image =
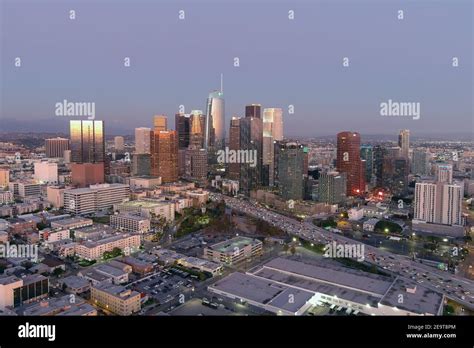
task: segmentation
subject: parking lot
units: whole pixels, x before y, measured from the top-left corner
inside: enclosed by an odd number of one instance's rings
[[[146,279],[136,281],[132,286],[136,291],[147,294],[161,305],[169,302],[173,300],[179,300],[179,295],[193,288],[194,284],[194,279],[185,272],[166,270],[168,271],[162,271],[155,274]]]

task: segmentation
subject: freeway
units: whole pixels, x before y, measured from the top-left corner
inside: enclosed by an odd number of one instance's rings
[[[412,260],[406,256],[394,254],[363,243],[364,245],[365,257],[365,261],[398,275],[399,277],[408,279],[433,290],[442,293],[447,297],[458,302],[470,310],[474,310],[474,282],[470,280],[419,263]],[[250,202],[216,193],[212,193],[209,197],[213,200],[224,200],[226,205],[236,210],[259,219],[262,219],[282,229],[290,235],[315,243],[325,244],[335,242],[339,244],[353,244],[355,241],[351,239],[315,226],[309,222],[301,222],[294,219],[263,208]]]

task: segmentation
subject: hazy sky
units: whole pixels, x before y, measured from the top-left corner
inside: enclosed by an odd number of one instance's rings
[[[55,103],[63,100],[96,102],[96,119],[106,120],[106,130],[131,133],[135,127],[151,126],[153,114],[167,114],[171,128],[179,105],[184,104],[187,113],[194,109],[204,110],[208,93],[220,87],[220,73],[224,74],[227,134],[230,116],[243,114],[245,103],[261,103],[263,107],[283,107],[286,135],[330,135],[342,130],[353,130],[368,134],[393,134],[402,128],[409,128],[413,134],[466,133],[473,130],[473,2],[469,0],[409,0],[251,1],[136,1],[45,1],[1,0],[1,83],[0,130],[67,129],[68,117],[54,117]],[[419,121],[408,117],[381,117],[380,103],[388,100],[421,103],[421,115]],[[131,68],[123,67],[124,57],[131,57]],[[452,57],[459,57],[459,67],[452,68]],[[15,57],[21,57],[22,67],[14,67]],[[69,20],[70,9],[76,10],[76,20]],[[179,10],[185,10],[185,20],[178,20]],[[288,20],[288,10],[294,10],[295,20]],[[397,18],[398,10],[404,10],[404,21]],[[233,67],[234,57],[240,58],[240,67]],[[343,67],[343,57],[349,57],[349,67]],[[295,113],[288,115],[289,104],[294,105]]]

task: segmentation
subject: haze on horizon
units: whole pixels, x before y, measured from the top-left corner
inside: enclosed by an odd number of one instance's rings
[[[285,135],[329,135],[348,129],[365,134],[393,134],[406,127],[415,135],[471,133],[474,128],[472,48],[473,42],[473,3],[468,0],[434,2],[409,0],[384,2],[373,0],[347,1],[230,1],[129,1],[60,1],[3,0],[0,5],[2,28],[0,130],[45,129],[67,131],[70,117],[54,117],[55,104],[64,100],[96,102],[96,118],[106,122],[106,131],[131,134],[134,127],[151,126],[153,114],[167,114],[172,129],[179,105],[184,105],[187,113],[194,109],[204,110],[209,91],[220,89],[220,74],[224,73],[224,94],[226,105],[226,128],[233,115],[243,116],[245,104],[260,103],[264,107],[281,107],[284,111]],[[390,100],[404,102],[420,102],[422,115],[418,121],[408,117],[380,117],[380,103]],[[131,57],[131,67],[123,67],[124,57]],[[21,57],[22,67],[14,67],[15,57]],[[459,67],[452,67],[452,57],[459,57]],[[76,10],[76,20],[69,20],[70,9]],[[178,20],[179,10],[185,10],[185,20]],[[288,10],[294,10],[295,20],[288,20]],[[398,20],[396,12],[404,10],[404,20]],[[343,67],[343,57],[349,57],[349,67]],[[239,58],[241,67],[234,67],[234,56]],[[294,105],[295,113],[288,115],[288,105]]]

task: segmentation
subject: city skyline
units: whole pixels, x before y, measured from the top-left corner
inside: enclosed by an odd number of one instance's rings
[[[414,134],[466,134],[466,125],[472,125],[472,55],[466,43],[472,42],[468,14],[473,4],[459,0],[450,5],[438,3],[422,9],[408,2],[400,2],[406,17],[402,20],[397,19],[398,8],[392,4],[377,4],[373,1],[316,5],[299,2],[292,4],[283,2],[268,9],[262,1],[251,5],[244,3],[209,7],[186,3],[182,5],[186,15],[183,21],[178,18],[179,6],[165,2],[157,4],[143,3],[133,7],[124,4],[110,9],[102,4],[74,3],[58,6],[54,3],[44,2],[39,6],[27,1],[20,3],[4,1],[1,7],[11,15],[4,18],[5,37],[2,55],[2,65],[4,84],[0,114],[2,121],[0,131],[56,129],[60,131],[66,130],[69,117],[54,117],[54,105],[62,100],[96,102],[96,118],[106,121],[110,134],[132,134],[134,127],[150,127],[150,116],[163,113],[171,119],[170,128],[174,128],[172,118],[183,104],[186,114],[194,109],[206,110],[206,96],[220,89],[220,73],[225,77],[225,132],[232,116],[243,116],[243,105],[258,103],[265,108],[282,108],[287,136],[328,135],[338,133],[342,122],[350,129],[361,131],[359,124],[364,124],[366,134],[389,134],[393,128],[411,129]],[[420,119],[380,116],[380,103],[390,101],[420,103]],[[221,47],[210,59],[194,54],[205,37],[215,40]],[[94,37],[88,24],[100,21],[101,16],[108,16],[108,27],[100,29]],[[267,19],[277,24],[268,28],[259,25],[247,31],[245,24]],[[212,24],[193,25],[195,19],[210,16],[220,27],[216,32]],[[30,46],[31,40],[48,48],[32,52]],[[159,28],[149,25],[157,13],[161,14]],[[68,11],[74,7],[78,18],[70,21]],[[122,23],[133,24],[133,30],[124,33]],[[289,7],[295,12],[294,20],[288,20]],[[14,66],[16,57],[21,58],[21,67]],[[174,33],[170,37],[163,28],[172,28]],[[130,57],[130,66],[125,68],[123,60]],[[458,59],[458,67],[453,67],[453,57]],[[362,46],[358,43],[361,36],[366,38]],[[239,58],[239,67],[234,66],[234,58]],[[17,12],[26,17],[17,21]],[[158,43],[163,53],[157,56]],[[138,45],[135,40],[151,44]],[[348,66],[344,66],[344,58],[348,58]],[[293,40],[296,34],[301,40]]]
[[[222,329],[209,317],[263,321],[295,317],[329,333],[343,319],[345,337],[329,334],[332,343],[387,342],[429,341],[453,345],[470,337],[463,324],[474,312],[474,122],[472,0],[317,0],[251,0],[184,0],[178,3],[172,0],[0,0],[1,39],[0,62],[0,320],[15,339],[34,338],[89,344],[91,336],[133,345],[150,334],[158,341],[181,339],[167,325],[189,332],[183,341],[223,345],[235,324]],[[259,325],[251,325],[246,336],[271,344]],[[163,331],[146,330],[159,316]],[[377,333],[361,335],[368,322]],[[80,324],[83,334],[68,333]],[[292,347],[298,334],[287,338]],[[74,323],[60,319],[75,315]],[[44,326],[39,318],[50,317]]]

